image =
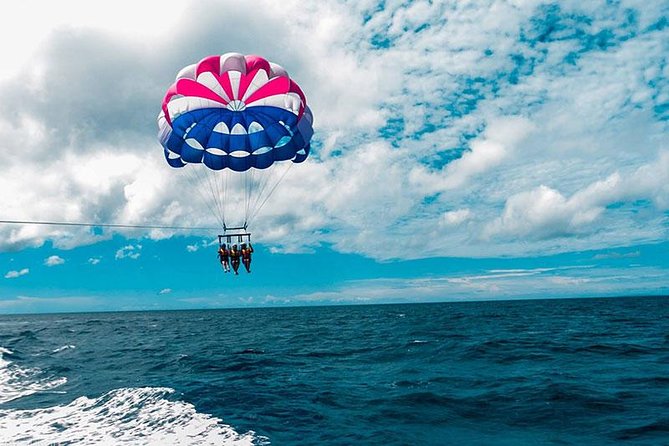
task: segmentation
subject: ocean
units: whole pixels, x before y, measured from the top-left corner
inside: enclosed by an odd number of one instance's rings
[[[423,304],[30,315],[0,315],[0,445],[97,444],[186,445],[669,445],[669,297],[500,301]]]

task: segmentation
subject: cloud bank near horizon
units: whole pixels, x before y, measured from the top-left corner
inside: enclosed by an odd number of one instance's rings
[[[281,251],[296,252],[326,244],[341,252],[353,252],[378,259],[435,257],[527,256],[666,241],[669,216],[669,63],[669,29],[663,22],[668,6],[637,1],[556,3],[499,1],[386,3],[381,9],[378,2],[263,3],[262,7],[223,1],[189,3],[189,23],[199,23],[198,28],[174,26],[175,32],[138,35],[125,28],[115,33],[112,26],[62,24],[45,37],[31,58],[15,66],[14,76],[0,78],[0,138],[5,156],[0,181],[5,218],[205,226],[214,221],[206,206],[191,199],[188,183],[168,168],[156,138],[155,118],[165,89],[180,68],[206,55],[235,51],[261,54],[284,65],[305,91],[315,116],[314,155],[304,164],[295,167],[257,219],[256,239]],[[107,239],[115,233],[30,226],[0,228],[0,250],[15,250],[53,240],[57,247],[68,248]],[[158,239],[173,235],[168,231],[151,231],[148,236]],[[150,29],[152,13],[139,11]],[[139,231],[125,231],[130,238],[145,235]]]
[[[235,306],[262,306],[356,304],[454,302],[493,300],[610,297],[648,295],[648,289],[654,290],[652,295],[666,295],[669,290],[665,280],[666,269],[639,265],[632,267],[592,265],[569,265],[557,267],[487,270],[469,274],[449,274],[410,278],[381,278],[349,281],[339,286],[326,290],[286,295],[273,294],[240,296],[232,300],[222,294],[218,296],[190,298],[178,298],[180,302],[202,308],[217,308]]]

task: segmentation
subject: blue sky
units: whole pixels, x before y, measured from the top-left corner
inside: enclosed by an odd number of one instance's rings
[[[234,51],[259,54],[284,66],[305,92],[315,118],[312,157],[293,168],[253,223],[256,252],[253,274],[229,277],[216,262],[213,231],[123,230],[4,225],[0,229],[0,312],[72,311],[451,300],[644,294],[667,294],[669,270],[669,80],[669,6],[660,2],[623,1],[327,2],[262,2],[261,6],[229,1],[188,2],[162,11],[147,2],[85,3],[67,0],[52,6],[26,0],[1,17],[0,121],[0,147],[4,155],[0,173],[0,219],[68,221],[203,227],[217,222],[191,185],[166,165],[155,132],[161,97],[179,69],[208,55]]]

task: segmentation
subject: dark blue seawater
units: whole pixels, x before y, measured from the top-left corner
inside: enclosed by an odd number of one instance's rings
[[[669,298],[625,298],[226,310],[0,316],[0,444],[119,444],[428,445],[605,445],[612,444],[669,445]]]

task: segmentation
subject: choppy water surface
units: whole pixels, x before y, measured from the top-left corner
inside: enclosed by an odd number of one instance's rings
[[[622,298],[532,301],[160,312],[0,316],[0,444],[48,444],[55,441],[71,444],[225,444],[325,445],[374,444],[385,445],[502,444],[669,444],[669,298]]]

